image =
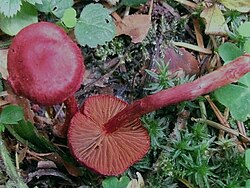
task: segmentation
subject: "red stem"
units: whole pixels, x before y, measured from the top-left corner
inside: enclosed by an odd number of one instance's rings
[[[185,101],[192,100],[198,97],[198,96],[206,94],[228,84],[235,82],[246,73],[250,72],[250,54],[247,54],[238,58],[232,62],[192,82],[187,83],[168,89],[162,91],[152,95],[150,95],[134,102],[130,105],[117,114],[107,122],[104,126],[106,133],[111,133],[115,131],[124,125],[132,122],[143,115],[156,110],[160,108],[179,103]]]

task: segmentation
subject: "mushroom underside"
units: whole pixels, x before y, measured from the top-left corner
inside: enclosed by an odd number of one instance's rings
[[[80,163],[101,174],[106,175],[118,175],[122,173],[133,164],[142,158],[147,152],[149,148],[150,142],[149,136],[147,130],[142,125],[139,119],[137,119],[127,124],[123,125],[117,130],[111,133],[106,133],[103,125],[112,117],[128,105],[127,103],[114,97],[106,95],[97,96],[91,97],[85,102],[83,110],[75,115],[72,120],[69,128],[68,139],[69,146],[73,154]]]

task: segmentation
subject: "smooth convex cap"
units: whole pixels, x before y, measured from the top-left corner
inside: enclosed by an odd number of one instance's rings
[[[51,105],[63,102],[65,100],[76,92],[80,87],[85,69],[83,57],[79,48],[78,47],[65,32],[62,28],[52,23],[46,22],[39,22],[28,26],[21,30],[14,38],[8,53],[8,62],[7,66],[9,74],[8,80],[12,88],[17,95],[23,96],[38,104],[45,105]]]

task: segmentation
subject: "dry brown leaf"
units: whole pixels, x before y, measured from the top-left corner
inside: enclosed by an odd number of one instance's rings
[[[221,3],[229,9],[233,10],[237,10],[237,11],[246,13],[250,11],[250,1],[248,0],[220,0],[220,4]]]
[[[221,36],[227,35],[227,31],[229,30],[224,17],[220,9],[217,4],[214,4],[214,5],[204,9],[200,15],[201,17],[205,19],[206,25],[205,33],[208,35],[210,34],[213,35],[223,35]]]
[[[120,1],[118,0],[106,0],[107,3],[111,5],[115,5]]]
[[[193,9],[195,9],[197,6],[197,4],[187,0],[174,0],[184,5],[192,8]]]
[[[7,79],[8,75],[7,66],[7,57],[8,49],[1,49],[0,52],[0,73],[1,73],[3,78],[6,79]]]
[[[122,21],[117,21],[116,24],[116,36],[124,34],[129,36],[132,38],[132,42],[134,43],[138,43],[143,41],[143,39],[147,36],[149,29],[151,25],[151,16],[149,15],[128,15],[123,18]]]
[[[74,184],[71,179],[67,177],[68,176],[63,173],[55,169],[39,169],[33,172],[29,172],[27,176],[27,180],[25,181],[30,182],[34,179],[42,179],[42,177],[46,176],[50,177],[52,176],[63,179],[65,181],[69,183],[70,184]]]
[[[63,158],[56,153],[50,153],[52,154],[46,157],[48,161],[49,160],[50,160],[54,162],[58,165],[63,165],[66,169],[69,174],[76,177],[80,176],[81,174],[80,170],[75,166],[72,164],[62,159]]]
[[[198,46],[204,48],[204,43],[202,33],[200,29],[200,24],[198,19],[194,18],[193,21],[195,34]]]
[[[183,48],[179,49],[179,52],[178,52],[172,48],[167,48],[165,52],[165,62],[169,62],[169,71],[172,73],[179,71],[183,71],[185,74],[186,75],[191,75],[198,74],[199,72],[198,62],[195,57]]]
[[[53,161],[49,160],[40,160],[42,161],[38,161],[37,166],[38,169],[49,169],[53,168],[56,169],[57,167],[55,163]]]
[[[138,172],[136,172],[137,178],[138,179],[132,179],[129,183],[126,188],[140,188],[144,187],[144,181],[142,175]]]

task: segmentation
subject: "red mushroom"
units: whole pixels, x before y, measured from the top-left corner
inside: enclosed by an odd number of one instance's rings
[[[150,145],[149,137],[146,129],[141,124],[140,119],[135,119],[125,124],[118,130],[110,134],[106,133],[104,125],[108,120],[129,105],[127,103],[115,97],[107,95],[97,95],[99,96],[94,96],[87,99],[80,113],[76,114],[71,121],[71,125],[68,134],[68,142],[72,153],[79,161],[79,162],[97,172],[106,175],[115,175],[120,174],[146,154]]]
[[[85,69],[82,54],[76,43],[73,42],[67,35],[62,28],[52,23],[46,22],[39,22],[28,26],[21,30],[15,37],[8,51],[7,64],[9,75],[8,81],[15,93],[25,97],[34,102],[41,105],[54,105],[65,101],[66,111],[66,119],[64,124],[56,128],[59,129],[61,134],[57,136],[65,137],[67,132],[67,128],[71,118],[78,110],[76,101],[73,95],[80,87]]]
[[[141,158],[146,154],[149,147],[149,137],[147,132],[141,124],[139,118],[143,115],[159,108],[164,107],[184,101],[194,99],[199,96],[210,92],[220,87],[236,81],[245,74],[250,71],[250,55],[245,55],[213,72],[206,75],[192,82],[177,86],[146,97],[135,102],[129,105],[114,97],[106,95],[95,96],[86,100],[81,112],[76,113],[71,122],[68,133],[68,143],[72,153],[79,162],[95,171],[104,175],[118,175],[125,171],[128,167]]]
[[[28,26],[21,30],[15,37],[9,49],[8,56],[8,62],[7,66],[9,74],[8,81],[15,93],[25,97],[36,103],[43,105],[51,105],[63,102],[70,96],[74,94],[80,86],[83,78],[84,69],[83,58],[80,50],[76,44],[69,38],[62,28],[51,23],[45,22],[39,22]]]

